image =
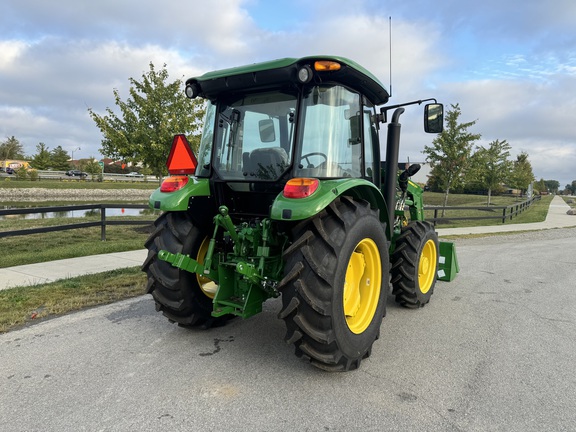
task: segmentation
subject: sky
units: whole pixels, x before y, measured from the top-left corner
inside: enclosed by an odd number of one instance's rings
[[[151,62],[158,68],[166,64],[171,81],[196,76],[208,71],[286,57],[300,57],[317,54],[345,56],[356,61],[376,75],[387,86],[392,82],[392,104],[434,97],[448,109],[457,103],[461,110],[460,122],[477,121],[469,132],[482,134],[476,145],[487,147],[492,140],[506,140],[512,147],[512,157],[527,151],[536,179],[558,180],[562,188],[576,178],[576,0],[438,0],[431,2],[424,0],[293,0],[289,2],[258,0],[162,0],[98,0],[3,0],[0,4],[0,143],[13,135],[23,145],[25,153],[33,156],[40,141],[50,149],[60,146],[76,158],[100,157],[102,135],[87,112],[89,108],[101,114],[108,107],[115,109],[113,90],[117,88],[122,99],[128,99],[129,78],[140,80]],[[402,129],[400,160],[425,161],[422,151],[435,137],[422,131],[422,108],[414,105],[401,117]],[[392,25],[390,54],[389,21]]]

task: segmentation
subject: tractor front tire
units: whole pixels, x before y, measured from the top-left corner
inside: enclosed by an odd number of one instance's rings
[[[315,367],[330,371],[346,371],[358,368],[362,359],[370,355],[373,343],[378,338],[382,319],[385,314],[386,300],[389,290],[388,244],[385,234],[385,225],[381,224],[377,211],[372,210],[367,202],[354,200],[348,197],[341,197],[312,219],[299,224],[294,230],[294,241],[285,252],[285,275],[279,285],[282,295],[282,309],[278,317],[284,320],[287,328],[286,343],[294,344],[297,357],[305,355]]]
[[[434,290],[437,277],[438,265],[438,236],[430,222],[415,221],[402,228],[402,232],[396,241],[395,249],[392,255],[392,284],[396,302],[407,308],[417,308],[422,307],[429,302]]]
[[[148,250],[148,256],[142,267],[148,277],[147,290],[154,298],[157,311],[161,311],[169,320],[183,326],[198,326],[206,328],[222,325],[230,316],[216,318],[212,317],[213,303],[209,293],[203,291],[201,285],[203,278],[197,275],[173,266],[169,263],[158,258],[158,252],[163,249],[171,253],[179,253],[188,255],[202,263],[207,247],[207,236],[194,225],[189,215],[185,212],[165,212],[154,223],[155,229],[144,245]]]

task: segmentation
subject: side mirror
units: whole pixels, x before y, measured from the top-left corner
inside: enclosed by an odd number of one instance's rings
[[[265,119],[259,121],[259,128],[260,140],[265,143],[274,142],[276,139],[275,134],[274,123],[272,119]]]
[[[430,133],[441,133],[443,130],[443,104],[434,103],[425,105],[424,116],[424,128],[425,132]]]

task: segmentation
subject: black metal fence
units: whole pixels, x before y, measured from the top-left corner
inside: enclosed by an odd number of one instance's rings
[[[498,206],[468,207],[464,206],[460,207],[424,207],[424,211],[433,211],[434,216],[431,218],[427,217],[426,220],[432,222],[436,226],[437,223],[446,223],[451,221],[470,220],[479,220],[500,219],[502,223],[512,219],[530,207],[534,202],[539,201],[541,197],[538,195],[519,203],[506,206]],[[463,217],[451,216],[438,216],[443,210],[447,212],[458,211],[470,211],[490,213],[497,213],[492,215],[470,216]]]
[[[41,233],[53,232],[73,229],[101,226],[101,240],[106,241],[106,229],[107,225],[151,225],[153,222],[149,220],[145,221],[141,220],[107,220],[106,215],[106,209],[148,209],[149,205],[137,204],[83,204],[81,205],[55,206],[0,210],[0,216],[28,214],[36,214],[56,212],[65,212],[77,210],[100,210],[100,221],[75,223],[55,226],[34,228],[0,232],[0,238],[12,236],[17,236]]]

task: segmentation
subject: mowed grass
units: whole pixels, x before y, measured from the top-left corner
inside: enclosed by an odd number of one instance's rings
[[[145,225],[110,225],[106,227],[106,241],[101,241],[101,231],[99,226],[46,233],[1,238],[2,252],[0,262],[0,268],[51,261],[62,259],[142,249],[146,240],[150,234],[155,215],[137,218],[150,222]],[[43,226],[49,226],[90,221],[85,218],[72,219],[64,218],[33,220],[22,220],[18,222],[18,228],[14,227],[15,222],[11,220],[10,225],[0,222],[0,231],[6,231]],[[98,215],[94,220],[100,220]]]
[[[46,319],[95,306],[102,305],[145,294],[146,276],[138,267],[135,267],[96,274],[66,279],[46,284],[29,287],[18,287],[0,291],[0,334],[29,324],[33,324]]]
[[[564,196],[563,199],[571,208],[576,208],[576,198],[572,197],[570,197]]]

